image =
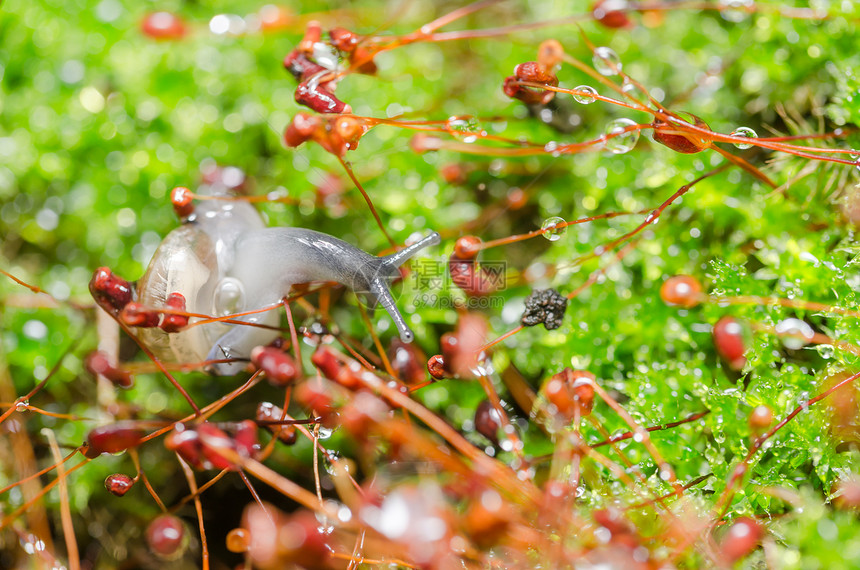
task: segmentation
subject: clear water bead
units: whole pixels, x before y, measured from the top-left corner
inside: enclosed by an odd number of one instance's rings
[[[624,131],[630,127],[636,126],[635,122],[629,119],[622,118],[611,121],[606,127],[605,134],[607,137],[605,144],[606,149],[615,154],[623,154],[628,152],[634,148],[639,139],[640,133],[638,129],[634,130]]]
[[[721,10],[721,15],[724,20],[735,23],[741,22],[749,16],[755,3],[754,0],[720,0],[719,3]]]
[[[581,85],[577,87],[576,86],[575,91],[581,92],[581,94],[574,94],[573,97],[576,102],[583,104],[588,104],[593,103],[596,99],[593,97],[597,95],[597,91],[593,87],[586,85]]]
[[[565,232],[566,231],[565,220],[560,217],[549,217],[542,223],[541,230],[545,233],[541,234],[549,241],[558,241]]]
[[[802,348],[814,339],[814,332],[810,325],[800,319],[794,318],[788,318],[779,322],[775,327],[775,332],[780,335],[783,345],[788,349],[797,350]]]
[[[605,76],[610,76],[617,75],[622,68],[622,64],[618,55],[615,51],[607,47],[598,47],[594,49],[593,64],[596,70],[601,74]]]
[[[748,127],[739,127],[732,132],[730,136],[738,137],[753,138],[757,138],[757,133],[752,129]],[[733,143],[736,148],[744,150],[750,148],[754,145],[746,143]]]

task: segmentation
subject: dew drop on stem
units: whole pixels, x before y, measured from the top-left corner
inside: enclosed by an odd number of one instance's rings
[[[799,350],[814,339],[814,332],[810,325],[800,319],[794,318],[788,318],[778,322],[774,329],[781,337],[782,343],[787,349],[794,350]]]
[[[730,136],[738,137],[753,138],[757,138],[756,132],[752,129],[748,127],[739,127],[732,132]],[[743,150],[751,148],[753,145],[749,143],[742,143],[736,142],[732,144],[737,148]]]
[[[639,139],[640,133],[639,129],[627,130],[631,127],[635,127],[636,123],[629,119],[622,118],[611,121],[607,126],[605,132],[607,137],[605,144],[606,149],[615,154],[623,154],[628,152],[634,148]]]
[[[577,87],[573,90],[579,93],[573,95],[574,100],[579,103],[587,105],[592,103],[596,100],[595,97],[597,95],[597,91],[593,87],[586,85],[581,85]]]
[[[595,68],[599,73],[605,76],[613,76],[618,74],[622,68],[622,64],[618,55],[615,51],[608,47],[595,47],[592,61]]]
[[[565,221],[563,218],[555,216],[546,219],[541,226],[542,234],[548,241],[558,241],[565,232],[566,228],[564,225]]]

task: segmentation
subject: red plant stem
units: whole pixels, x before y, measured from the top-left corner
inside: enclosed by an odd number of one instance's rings
[[[643,429],[649,432],[660,431],[669,429],[698,420],[710,413],[710,410],[704,410],[704,411],[693,414],[683,419],[675,421],[648,427]],[[633,432],[626,432],[608,438],[590,445],[591,448],[596,448],[626,440],[632,438],[634,434]]]
[[[746,456],[734,469],[726,489],[720,497],[715,506],[715,512],[724,509],[715,520],[722,519],[735,493],[735,488],[741,481],[749,467],[749,463],[764,443],[774,435],[801,412],[827,397],[839,389],[850,384],[860,377],[859,371],[834,385],[830,388],[799,405],[790,413],[767,432],[754,440]]]

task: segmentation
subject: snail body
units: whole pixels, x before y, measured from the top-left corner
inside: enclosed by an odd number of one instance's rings
[[[266,227],[256,209],[248,203],[234,200],[206,200],[176,229],[166,236],[137,286],[137,301],[148,307],[165,307],[168,294],[179,293],[185,297],[187,312],[218,317],[273,307],[286,297],[293,285],[317,281],[336,281],[367,297],[371,305],[381,304],[391,316],[403,341],[410,342],[414,336],[398,310],[389,290],[390,281],[399,275],[398,267],[420,249],[440,241],[436,232],[385,258],[373,256],[342,240],[326,234],[302,228]],[[205,360],[236,359],[241,361],[211,364],[210,372],[221,375],[239,373],[254,347],[267,344],[277,337],[280,314],[276,309],[230,319],[250,324],[214,322],[190,327],[176,333],[168,333],[156,327],[140,329],[140,338],[161,358],[183,362],[197,362]]]

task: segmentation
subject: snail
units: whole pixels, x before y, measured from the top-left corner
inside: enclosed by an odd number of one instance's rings
[[[203,200],[178,228],[169,233],[157,249],[144,275],[137,283],[136,300],[147,307],[165,307],[169,294],[178,293],[185,297],[187,312],[219,317],[278,305],[293,285],[317,281],[336,281],[366,297],[370,307],[381,304],[389,314],[404,342],[411,342],[414,336],[397,307],[389,289],[390,281],[399,275],[399,266],[423,248],[440,242],[439,234],[435,232],[389,256],[375,257],[340,239],[313,230],[291,227],[266,227],[258,211],[248,202],[226,199]],[[168,333],[157,327],[139,329],[141,340],[161,358],[183,362],[234,359],[239,361],[212,364],[208,370],[215,375],[233,375],[241,370],[254,347],[267,344],[278,336],[279,311],[269,310],[233,319],[261,326],[216,322],[193,326],[177,332]]]

